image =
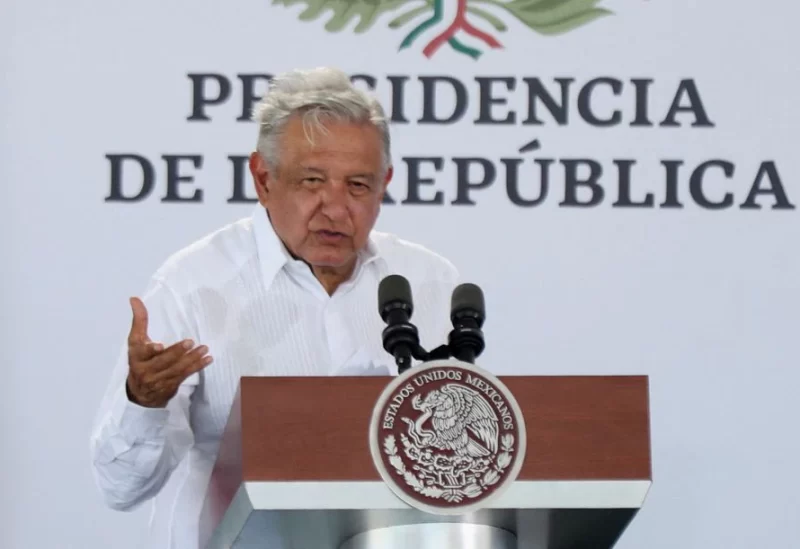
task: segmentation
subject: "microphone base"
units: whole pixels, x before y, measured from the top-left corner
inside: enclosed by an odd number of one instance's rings
[[[452,355],[449,345],[442,345],[429,352],[424,358],[425,361],[442,360],[450,359]]]
[[[474,364],[476,358],[483,352],[485,345],[483,333],[480,328],[459,326],[449,333],[449,344],[448,346],[453,357],[467,363]]]
[[[452,357],[456,359],[469,364],[474,364],[476,356],[476,353],[471,349],[459,349]]]
[[[395,356],[395,361],[398,368],[398,374],[401,375],[411,367],[412,363],[410,356]]]

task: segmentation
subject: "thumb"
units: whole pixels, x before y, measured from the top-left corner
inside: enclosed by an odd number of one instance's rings
[[[133,316],[129,339],[132,342],[148,342],[149,338],[147,333],[148,325],[148,312],[143,302],[138,297],[131,297],[130,302]]]

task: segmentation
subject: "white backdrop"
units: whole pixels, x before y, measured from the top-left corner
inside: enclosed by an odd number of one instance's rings
[[[496,16],[508,29],[503,33],[471,11],[470,22],[501,40],[503,49],[490,49],[468,36],[460,38],[485,52],[476,60],[446,44],[429,59],[423,47],[452,20],[456,2],[447,0],[444,20],[404,50],[397,47],[424,15],[394,30],[387,23],[422,2],[383,15],[366,33],[324,31],[325,18],[301,22],[302,6],[272,5],[269,0],[140,2],[18,0],[0,6],[2,138],[2,347],[6,361],[0,392],[2,420],[0,547],[9,548],[133,549],[146,523],[147,510],[126,514],[104,510],[90,477],[88,445],[91,422],[129,321],[128,297],[141,291],[147,278],[167,255],[223,224],[250,213],[251,204],[231,204],[231,155],[247,155],[255,141],[255,125],[235,120],[242,110],[241,74],[271,74],[291,68],[329,65],[377,78],[377,93],[391,106],[390,75],[408,77],[403,102],[408,123],[393,125],[397,175],[389,190],[399,201],[407,197],[408,157],[442,157],[442,172],[425,163],[419,176],[436,180],[419,191],[424,199],[442,190],[445,204],[385,206],[378,226],[441,251],[460,267],[466,278],[483,286],[487,300],[487,350],[479,363],[501,374],[647,374],[651,376],[654,484],[645,506],[619,544],[619,549],[796,548],[800,502],[797,328],[800,323],[800,260],[796,248],[800,222],[798,209],[773,209],[775,195],[760,195],[761,209],[742,209],[762,163],[777,168],[760,182],[761,188],[783,189],[792,206],[800,202],[796,127],[800,126],[797,3],[735,0],[601,1],[613,13],[554,37],[534,32],[495,3],[469,3]],[[470,102],[463,118],[455,124],[417,124],[422,112],[422,76],[450,76],[467,86]],[[111,189],[110,154],[139,154],[155,163],[154,193],[139,202],[106,202]],[[594,159],[602,168],[603,201],[595,207],[563,207],[567,159]],[[614,160],[636,160],[630,180],[636,202],[652,191],[655,206],[667,200],[664,161],[683,161],[676,189],[683,208],[614,208],[619,180]],[[558,77],[574,79],[563,126],[539,103],[540,125],[522,123],[528,116],[526,78],[536,77],[559,99]],[[498,168],[495,184],[472,193],[476,205],[451,205],[456,195],[456,157],[482,157]],[[193,73],[220,73],[232,83],[229,101],[208,108],[209,122],[190,121]],[[504,159],[520,158],[521,195],[534,198],[541,182],[533,160],[552,159],[549,195],[537,208],[516,207],[507,197]],[[180,184],[183,197],[202,188],[203,202],[166,203],[166,167],[161,155],[203,155],[202,168],[181,167],[195,182]],[[515,109],[515,125],[475,125],[479,113],[477,77],[514,77],[514,92],[496,84],[493,94],[510,100],[493,108],[497,119]],[[677,114],[678,127],[661,126],[683,79],[693,82],[712,127],[693,127],[693,112]],[[620,109],[621,124],[596,128],[580,117],[578,91],[594,78],[616,78],[624,84],[619,98],[603,83],[591,98],[593,111],[603,118]],[[711,159],[736,166],[729,180],[718,166],[708,170],[702,187],[710,201],[732,192],[732,207],[707,210],[691,199],[691,170]],[[638,127],[633,79],[651,79],[647,104],[652,127]],[[442,87],[435,108],[446,117],[455,97]],[[123,186],[134,195],[140,174],[126,166]],[[535,138],[540,149],[516,152]],[[553,11],[539,21],[560,19]],[[577,198],[592,196],[584,186]]]

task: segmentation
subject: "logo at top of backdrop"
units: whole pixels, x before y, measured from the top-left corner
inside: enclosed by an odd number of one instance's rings
[[[472,36],[472,41],[483,43],[483,47],[496,48],[503,47],[495,35],[508,30],[503,17],[512,16],[537,33],[544,35],[554,35],[564,33],[589,23],[612,12],[598,6],[603,0],[271,0],[274,5],[290,6],[299,3],[308,6],[299,14],[302,21],[312,21],[332,11],[332,15],[325,25],[326,30],[332,32],[342,31],[354,18],[359,20],[353,32],[363,33],[373,26],[380,17],[389,12],[403,11],[388,22],[389,28],[396,29],[408,26],[410,30],[400,44],[399,50],[419,45],[418,41],[423,33],[435,26],[442,26],[443,30],[428,40],[421,52],[430,59],[445,43],[456,51],[477,59],[483,52],[479,49],[463,42],[463,38]],[[486,32],[474,26],[473,22],[479,21],[493,28],[494,32]],[[445,10],[445,2],[452,2],[456,8]],[[445,20],[445,13],[453,13],[449,25]]]

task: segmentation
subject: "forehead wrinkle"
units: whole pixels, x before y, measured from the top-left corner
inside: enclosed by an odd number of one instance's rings
[[[317,166],[313,164],[309,164],[301,163],[300,162],[299,167],[302,171],[308,171],[321,173],[325,173],[327,171],[326,170]]]

